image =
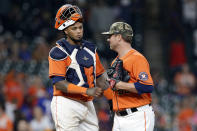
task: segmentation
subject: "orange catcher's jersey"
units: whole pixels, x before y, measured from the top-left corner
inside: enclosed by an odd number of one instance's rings
[[[57,46],[53,47],[50,52],[48,57],[49,63],[49,77],[51,78],[59,76],[65,78],[65,80],[78,86],[81,86],[86,88],[90,88],[95,87],[96,83],[96,78],[103,74],[104,73],[104,69],[101,63],[95,47],[94,44],[90,43],[86,41],[82,41],[82,46],[76,45],[72,45],[67,42],[64,38],[56,42]],[[69,98],[74,99],[85,101],[88,101],[93,99],[93,97],[81,94],[76,94],[64,93],[61,91],[56,89],[55,85],[53,85],[54,89],[53,95],[56,96],[64,96]]]
[[[121,58],[120,58],[123,62],[123,66],[124,70],[128,71],[130,78],[129,83],[134,83],[138,82],[145,85],[153,85],[153,81],[150,72],[149,65],[146,59],[142,54],[137,51],[133,49],[126,54],[126,55]],[[118,110],[122,110],[128,108],[137,107],[145,105],[151,103],[151,94],[149,93],[138,94],[127,91],[122,90],[122,92],[118,91],[113,91],[109,88],[105,91],[104,95],[109,99],[111,98],[113,101],[113,110],[118,111]],[[117,58],[112,62],[113,65],[113,63]]]

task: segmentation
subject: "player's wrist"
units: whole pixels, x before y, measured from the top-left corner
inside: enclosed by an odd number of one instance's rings
[[[124,89],[122,85],[124,83],[122,81],[118,80],[116,83],[115,87],[117,90],[122,89]]]
[[[86,91],[86,95],[90,95],[89,90],[90,90],[89,87]]]
[[[91,96],[93,96],[95,91],[94,90],[98,87],[94,87],[92,88],[87,88],[86,93],[86,95]]]

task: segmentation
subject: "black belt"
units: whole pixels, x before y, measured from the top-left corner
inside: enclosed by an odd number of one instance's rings
[[[115,113],[120,116],[124,116],[128,115],[128,112],[125,110],[121,110],[123,111],[119,111]],[[129,108],[129,110],[133,113],[139,110],[136,108]],[[151,106],[151,103],[148,105]],[[127,108],[127,110],[128,110],[128,109]]]

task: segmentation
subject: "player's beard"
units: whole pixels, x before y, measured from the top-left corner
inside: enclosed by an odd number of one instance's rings
[[[75,43],[79,43],[82,42],[82,38],[84,37],[82,37],[78,40],[74,39],[72,36],[65,34],[64,30],[63,33],[63,34],[66,40],[68,37]]]
[[[82,37],[79,39],[78,40],[73,38],[72,36],[69,36],[72,41],[76,43],[78,43],[82,41]]]
[[[82,37],[79,39],[78,40],[74,38],[70,35],[68,35],[64,34],[66,39],[69,37],[69,39],[71,39],[74,43],[78,43],[82,42]]]

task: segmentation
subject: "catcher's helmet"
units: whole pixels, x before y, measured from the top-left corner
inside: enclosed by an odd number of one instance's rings
[[[69,4],[65,4],[67,5],[64,5],[61,7],[60,8],[57,12],[55,20],[56,21],[55,24],[55,28],[59,30],[63,30],[69,26],[73,24],[77,21],[80,20],[82,21],[83,17],[82,18],[82,14],[79,8],[76,6]]]

